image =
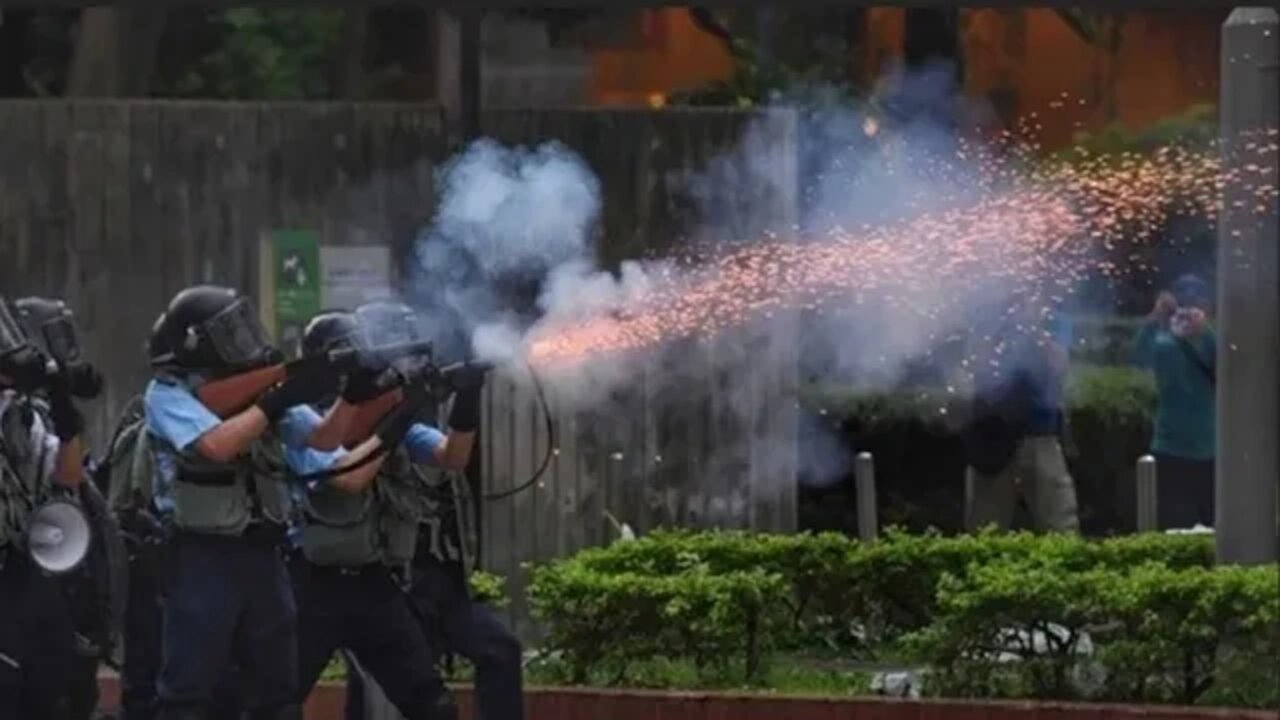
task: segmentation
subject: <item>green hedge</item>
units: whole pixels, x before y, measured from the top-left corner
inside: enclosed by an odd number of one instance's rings
[[[930,527],[961,530],[965,457],[958,433],[969,401],[958,392],[915,390],[890,394],[865,392],[850,387],[808,386],[801,397],[806,407],[826,419],[852,452],[871,451],[876,461],[879,513],[883,523],[921,530]],[[1136,368],[1077,365],[1071,369],[1066,395],[1066,408],[1072,442],[1068,460],[1077,488],[1082,526],[1087,534],[1109,534],[1134,530],[1135,502],[1132,477],[1137,458],[1148,451],[1156,394],[1151,374]],[[852,483],[849,477],[828,487],[806,487],[801,522],[804,528],[852,532]]]
[[[1094,697],[1111,699],[1265,705],[1278,697],[1267,691],[1262,669],[1280,648],[1274,631],[1280,612],[1278,568],[1214,568],[1212,540],[1194,535],[1142,535],[1090,541],[1076,537],[986,533],[956,537],[894,533],[865,545],[836,534],[760,535],[738,532],[662,532],[536,567],[528,591],[535,616],[548,630],[542,654],[563,664],[567,681],[581,682],[605,668],[612,682],[625,683],[632,668],[658,661],[687,661],[709,673],[735,672],[746,683],[760,676],[773,652],[879,657],[888,647],[934,669],[928,682],[931,693],[1016,697]],[[1016,663],[998,662],[984,654],[1007,628],[1042,629],[1052,622],[1076,634],[1047,655]],[[1088,692],[1076,686],[1075,642],[1083,630],[1091,635],[1107,675]]]
[[[972,568],[964,576],[946,575],[938,589],[938,613],[931,624],[908,639],[917,657],[932,666],[933,691],[947,696],[990,697],[1084,698],[1146,703],[1280,705],[1280,687],[1276,683],[1276,658],[1280,658],[1277,625],[1280,620],[1280,575],[1275,568],[1174,568],[1154,562],[1122,570],[1076,570],[1036,557]],[[1012,649],[1020,662],[1002,662],[994,653],[1008,629],[1020,630],[1022,641]],[[1051,622],[1062,629],[1040,652],[1026,644],[1034,631],[1047,632]],[[1091,660],[1078,656],[1087,636],[1097,652]]]

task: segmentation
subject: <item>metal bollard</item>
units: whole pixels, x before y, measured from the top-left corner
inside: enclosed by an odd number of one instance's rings
[[[868,452],[860,452],[855,459],[855,478],[859,536],[862,541],[867,542],[874,540],[878,535],[877,504],[873,456]]]
[[[1136,481],[1137,531],[1142,532],[1152,532],[1158,529],[1157,502],[1157,468],[1155,458],[1150,454],[1139,457],[1136,467]]]

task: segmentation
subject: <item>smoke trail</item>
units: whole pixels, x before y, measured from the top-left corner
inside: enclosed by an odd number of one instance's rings
[[[830,93],[797,92],[748,127],[739,144],[701,170],[676,178],[700,211],[685,236],[723,239],[722,246],[698,249],[706,262],[692,265],[680,259],[626,263],[617,275],[597,270],[591,237],[601,208],[599,183],[581,161],[556,144],[519,151],[482,141],[446,168],[439,214],[419,244],[419,308],[459,338],[457,347],[491,359],[531,356],[536,363],[555,357],[575,358],[561,373],[540,364],[563,400],[584,408],[640,377],[654,397],[715,395],[717,422],[743,431],[722,433],[712,472],[736,474],[747,456],[764,475],[773,456],[757,448],[793,443],[786,425],[762,419],[758,368],[798,351],[802,376],[884,390],[922,382],[964,390],[976,370],[1008,372],[1043,362],[1043,351],[999,342],[1012,329],[1034,339],[1047,318],[1068,311],[1075,286],[1099,245],[1080,233],[1112,239],[1128,211],[1113,187],[1090,199],[1091,183],[1037,172],[1024,148],[990,143],[974,135],[971,119],[985,113],[962,99],[944,67],[921,72],[889,75],[875,110],[853,102],[830,102]],[[849,458],[824,451],[801,459],[801,476],[832,478]],[[1123,179],[1139,193],[1154,193],[1160,178],[1139,168]],[[1132,203],[1147,224],[1159,198],[1141,197]],[[1112,215],[1100,227],[1088,227],[1089,212]],[[804,294],[818,284],[832,291],[819,297]],[[792,400],[778,395],[768,401],[779,407]],[[787,467],[786,453],[778,453],[779,470]]]
[[[534,320],[532,303],[546,278],[559,269],[592,263],[593,253],[592,230],[602,207],[598,180],[581,159],[558,144],[548,143],[535,148],[508,148],[490,140],[477,141],[443,168],[440,177],[441,193],[437,215],[416,243],[417,260],[410,291],[431,336],[439,338],[443,354],[457,356],[473,350],[489,359],[517,356],[520,334]]]

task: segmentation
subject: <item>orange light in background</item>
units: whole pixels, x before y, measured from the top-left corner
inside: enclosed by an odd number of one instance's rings
[[[655,109],[665,107],[666,103],[666,96],[661,93],[651,93],[648,97],[648,102],[649,106]]]

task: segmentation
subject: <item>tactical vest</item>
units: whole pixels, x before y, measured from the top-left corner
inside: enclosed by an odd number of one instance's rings
[[[252,444],[248,451],[229,464],[214,463],[196,455],[173,452],[177,464],[172,486],[173,522],[177,528],[196,533],[232,536],[240,536],[251,523],[264,522],[286,526],[295,510],[286,483],[280,443],[270,431]],[[149,442],[162,446],[167,444],[152,435]]]
[[[302,549],[305,557],[316,565],[352,567],[379,562],[392,567],[408,569],[421,547],[440,559],[466,563],[473,556],[466,542],[475,543],[471,532],[457,532],[457,527],[470,528],[470,505],[465,502],[457,502],[457,476],[414,463],[403,448],[399,448],[382,465],[371,488],[360,494],[352,494],[330,487],[323,487],[306,494],[303,511]]]
[[[11,392],[0,395],[0,548],[18,541],[26,531],[30,514],[51,496],[52,486],[47,477],[56,459],[50,456],[45,444],[47,423],[42,406],[33,402],[16,400]]]
[[[303,502],[303,516],[302,547],[304,556],[312,563],[324,566],[355,567],[379,562],[393,566],[405,566],[411,561],[417,535],[417,525],[412,488],[397,482],[395,478],[406,471],[412,471],[412,462],[401,447],[385,460],[371,487],[358,494],[347,492],[325,485],[306,493]]]
[[[443,564],[459,563],[468,573],[474,570],[476,555],[476,538],[471,491],[464,473],[434,470],[426,481],[432,489],[429,495],[431,509],[423,524],[426,536],[418,551]]]

